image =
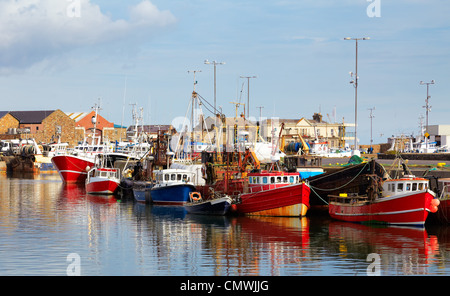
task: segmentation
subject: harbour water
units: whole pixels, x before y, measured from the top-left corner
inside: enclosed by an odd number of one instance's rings
[[[182,207],[156,206],[139,204],[130,199],[117,196],[108,197],[87,195],[83,187],[75,185],[64,186],[57,174],[30,176],[7,176],[3,174],[0,179],[0,275],[19,275],[150,276],[326,276],[345,275],[352,276],[381,275],[450,275],[450,226],[428,226],[424,228],[375,227],[332,221],[325,215],[311,216],[303,218],[211,217],[187,214]]]

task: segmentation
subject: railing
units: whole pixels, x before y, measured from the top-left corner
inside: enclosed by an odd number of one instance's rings
[[[299,184],[299,182],[287,183],[282,182],[284,183],[279,182],[281,183],[273,183],[267,184],[255,185],[249,186],[249,192],[251,193],[274,189],[281,187],[290,185]],[[279,185],[283,185],[284,186],[279,186]]]

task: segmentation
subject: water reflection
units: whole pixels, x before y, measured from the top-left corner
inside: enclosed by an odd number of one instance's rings
[[[379,255],[381,260],[381,275],[417,275],[430,273],[429,265],[438,251],[438,246],[437,237],[433,235],[430,236],[425,229],[421,228],[396,227],[392,226],[388,227],[376,227],[350,223],[336,222],[329,223],[330,242],[337,244],[336,254],[347,259],[360,259],[365,260],[364,255],[375,253]]]
[[[366,275],[368,254],[375,253],[381,257],[380,266],[382,275],[414,275],[435,274],[448,275],[450,252],[450,227],[438,226],[425,228],[373,227],[356,224],[332,221],[326,216],[315,216],[298,219],[292,218],[202,216],[189,214],[181,207],[143,205],[119,196],[98,196],[86,194],[83,185],[62,185],[57,176],[21,177],[0,176],[0,253],[5,254],[0,257],[0,275],[65,275],[67,266],[66,256],[71,253],[80,254],[82,264],[81,275],[324,275]]]

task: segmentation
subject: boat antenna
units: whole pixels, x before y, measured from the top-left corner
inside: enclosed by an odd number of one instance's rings
[[[198,82],[195,77],[197,72],[203,72],[200,70],[189,70],[186,72],[191,73],[193,73],[193,90],[195,93],[195,87]]]

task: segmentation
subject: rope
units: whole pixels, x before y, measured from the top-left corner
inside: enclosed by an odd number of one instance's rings
[[[315,191],[314,190],[312,187],[313,186],[310,186],[310,190],[318,197],[319,197],[319,199],[323,201],[325,204],[329,205],[329,203],[325,200]]]

